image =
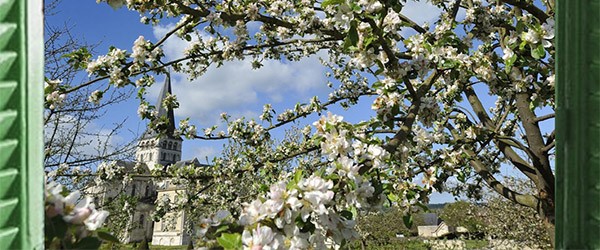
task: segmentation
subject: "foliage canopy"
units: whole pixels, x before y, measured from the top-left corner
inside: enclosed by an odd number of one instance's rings
[[[297,158],[308,153],[319,153],[320,157],[309,162],[312,168],[283,173],[257,198],[246,204],[238,216],[211,217],[203,224],[222,228],[216,236],[219,243],[247,247],[300,248],[342,245],[358,236],[354,226],[360,211],[381,209],[384,204],[391,204],[408,213],[415,206],[427,203],[429,195],[436,190],[478,196],[484,184],[515,204],[534,208],[551,231],[554,223],[554,176],[550,158],[554,151],[554,132],[541,124],[554,119],[554,2],[517,0],[434,0],[429,2],[442,11],[433,25],[418,24],[403,13],[408,1],[344,0],[309,1],[273,0],[248,1],[236,0],[212,1],[182,0],[109,0],[110,5],[117,8],[124,4],[128,9],[141,13],[141,22],[156,25],[175,16],[179,22],[164,37],[154,42],[142,37],[136,40],[130,52],[112,47],[107,54],[93,59],[83,52],[72,54],[71,63],[88,71],[95,78],[79,86],[56,90],[67,94],[84,87],[103,84],[101,80],[108,80],[108,89],[132,85],[139,89],[139,116],[151,120],[150,127],[158,131],[164,130],[167,119],[157,116],[156,108],[143,98],[144,89],[153,84],[152,74],[163,73],[169,68],[198,79],[209,66],[220,66],[234,60],[251,60],[254,68],[260,68],[265,60],[285,60],[291,62],[316,54],[320,56],[332,83],[332,91],[327,100],[313,98],[292,108],[278,111],[267,103],[259,120],[222,116],[227,130],[215,133],[212,127],[201,132],[187,120],[181,121],[177,133],[198,140],[230,139],[246,146],[237,159],[218,158],[206,169],[171,168],[153,174],[157,176],[177,176],[192,184],[215,185],[245,173],[259,173],[279,162]],[[364,96],[373,96],[372,114],[365,114],[365,121],[351,124],[335,114],[328,114],[303,130],[303,139],[273,146],[268,143],[272,131],[314,113],[321,114],[330,106],[352,107]],[[503,165],[512,166],[533,182],[536,188],[527,193],[520,193],[505,185],[498,177]],[[190,42],[181,58],[166,61],[162,47],[166,40],[179,38]],[[177,98],[171,95],[162,105],[168,108],[177,108]],[[98,88],[89,98],[99,101],[105,90]],[[185,202],[192,207],[201,207],[200,199],[189,199]],[[215,195],[215,199],[232,199]]]

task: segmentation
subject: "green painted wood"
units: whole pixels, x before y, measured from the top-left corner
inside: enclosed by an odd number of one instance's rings
[[[43,133],[44,67],[44,41],[43,0],[38,0],[18,1],[25,4],[24,9],[27,24],[26,43],[27,62],[26,71],[22,74],[26,79],[26,83],[20,93],[24,98],[22,102],[27,117],[23,116],[26,126],[22,136],[28,144],[23,146],[24,151],[20,153],[21,160],[26,166],[26,173],[21,176],[21,187],[23,188],[27,204],[21,207],[21,213],[27,215],[21,217],[21,227],[24,231],[20,236],[20,245],[28,249],[44,249],[44,232],[43,228],[44,218],[44,171],[43,167],[44,151]]]
[[[557,145],[557,170],[556,249],[600,249],[600,89],[600,0],[557,0],[557,7],[557,107]]]
[[[0,249],[43,249],[43,175],[42,159],[43,147],[42,135],[43,87],[43,29],[42,0],[0,0]]]

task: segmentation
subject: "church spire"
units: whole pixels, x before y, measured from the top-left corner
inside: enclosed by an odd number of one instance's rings
[[[156,106],[158,112],[157,115],[158,119],[165,119],[161,117],[166,117],[168,124],[166,130],[166,134],[165,134],[168,138],[175,139],[180,138],[175,136],[174,137],[175,125],[174,113],[172,108],[168,108],[168,109],[163,106],[163,101],[170,95],[172,95],[170,74],[171,73],[167,72],[166,77],[157,101]],[[154,137],[158,134],[149,128],[145,133],[144,138]]]

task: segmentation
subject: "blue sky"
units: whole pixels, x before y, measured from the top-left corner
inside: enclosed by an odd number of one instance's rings
[[[199,79],[191,81],[184,75],[177,73],[172,74],[173,91],[180,101],[181,107],[175,111],[176,121],[190,116],[192,123],[201,128],[216,124],[220,113],[227,112],[234,117],[256,118],[261,112],[263,103],[272,103],[278,113],[287,108],[292,108],[298,102],[307,102],[311,96],[319,96],[321,100],[325,100],[330,90],[326,87],[325,68],[321,66],[316,56],[298,62],[290,63],[279,61],[264,61],[265,66],[259,70],[251,70],[250,61],[239,61],[226,63],[222,68],[211,68]],[[57,9],[58,14],[47,18],[49,24],[58,25],[66,23],[72,26],[71,33],[89,43],[100,43],[94,52],[98,54],[105,53],[111,45],[130,51],[133,43],[140,35],[151,41],[156,41],[165,33],[172,24],[167,22],[155,27],[139,23],[139,13],[129,11],[125,8],[114,10],[104,3],[98,4],[92,0],[63,0]],[[133,134],[141,134],[145,129],[145,123],[139,119],[136,113],[138,102],[132,95],[131,100],[111,108],[108,115],[98,122],[97,127],[107,126],[127,118],[126,129],[135,132],[119,134],[121,141],[134,140]],[[190,159],[196,157],[201,161],[218,155],[223,141],[188,141],[184,142],[182,159]],[[440,11],[424,2],[412,3],[404,9],[404,14],[420,23],[433,21]],[[370,108],[371,100],[362,100],[360,104],[347,111],[338,108],[330,109],[334,113],[342,115],[349,121],[355,122],[373,117],[374,113]],[[168,60],[178,57],[187,45],[185,41],[174,38],[165,43],[163,49]],[[157,84],[148,91],[149,102],[154,103],[165,76],[156,76]],[[452,197],[448,195],[434,195],[432,199],[433,203],[451,201]],[[314,114],[299,124],[309,124],[318,119]],[[484,103],[493,103],[495,99],[487,98]],[[80,81],[85,81],[87,76],[82,74]],[[281,131],[274,136],[282,135]]]
[[[326,86],[325,68],[320,65],[316,56],[294,63],[275,61],[264,62],[265,66],[258,70],[251,70],[249,61],[229,62],[219,69],[211,68],[199,79],[190,82],[184,74],[172,73],[173,91],[180,101],[180,108],[175,111],[177,121],[190,116],[192,122],[200,127],[208,127],[218,122],[219,113],[226,112],[235,117],[244,116],[248,118],[260,115],[263,103],[272,103],[276,111],[280,112],[287,108],[292,108],[298,102],[307,102],[311,96],[318,96],[325,101],[329,90]],[[133,43],[140,35],[151,41],[156,41],[165,33],[175,20],[153,27],[139,22],[139,14],[123,8],[114,10],[105,3],[99,4],[92,0],[63,0],[56,10],[58,14],[47,18],[47,22],[54,25],[60,25],[67,23],[73,27],[71,31],[73,35],[89,43],[100,43],[95,51],[99,54],[106,53],[110,45],[130,51]],[[131,117],[127,122],[129,129],[142,134],[145,124],[137,119],[137,100],[133,100],[111,110],[110,116],[102,121],[108,123],[121,121],[124,117]],[[186,141],[182,157],[186,159],[197,157],[201,159],[218,153],[211,143]],[[406,15],[411,16],[420,22],[433,20],[438,13],[435,7],[422,3],[417,3],[405,9]],[[335,113],[343,115],[347,121],[358,121],[370,117],[373,113],[370,108],[370,101],[364,101],[357,107],[352,108],[351,112],[345,112],[340,109],[331,109]],[[174,38],[167,41],[163,47],[167,60],[178,57],[187,45],[185,41]],[[154,103],[161,84],[157,84],[148,93],[149,101]],[[306,118],[306,123],[312,123],[317,117]],[[162,83],[164,76],[156,76],[157,82]],[[88,76],[82,75],[80,80],[84,82]]]

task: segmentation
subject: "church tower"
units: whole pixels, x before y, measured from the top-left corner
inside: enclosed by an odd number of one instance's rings
[[[158,99],[156,106],[158,111],[158,117],[166,117],[169,123],[166,134],[162,135],[159,138],[157,132],[149,128],[145,132],[137,146],[136,155],[136,162],[145,163],[151,171],[156,167],[156,164],[160,164],[164,166],[176,163],[181,160],[182,138],[174,135],[175,125],[174,113],[172,109],[167,109],[162,105],[163,101],[167,96],[172,94],[170,76],[168,73]]]

